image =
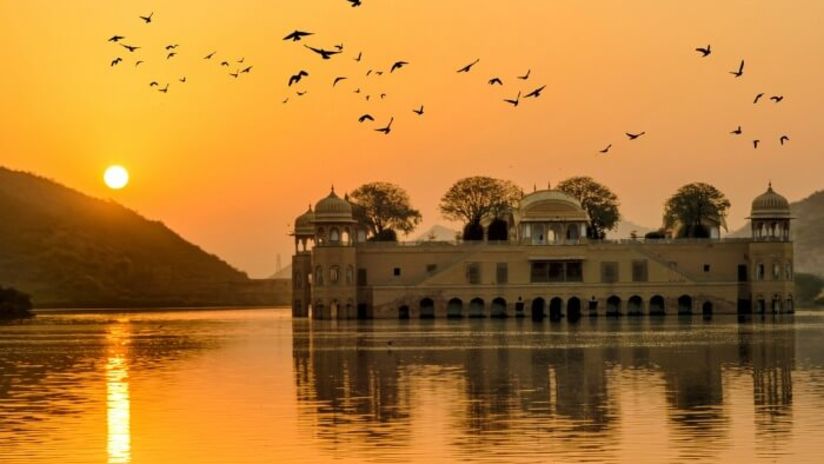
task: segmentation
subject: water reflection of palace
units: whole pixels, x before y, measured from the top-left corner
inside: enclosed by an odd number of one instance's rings
[[[507,436],[540,438],[542,433],[568,437],[603,436],[590,446],[606,446],[616,439],[622,414],[620,398],[633,389],[649,389],[650,400],[664,403],[661,420],[676,434],[697,440],[728,436],[732,415],[725,386],[731,376],[751,381],[756,431],[765,433],[788,432],[792,427],[792,371],[795,365],[795,330],[780,323],[731,325],[722,342],[717,341],[718,333],[697,322],[655,326],[639,321],[636,328],[618,321],[585,323],[558,331],[536,324],[536,332],[526,332],[513,321],[499,325],[490,320],[474,326],[447,324],[421,328],[414,323],[391,327],[350,323],[346,328],[303,320],[293,321],[293,352],[298,400],[313,435],[333,441],[352,440],[376,444],[391,435],[393,446],[400,446],[413,435],[413,417],[422,415],[422,404],[440,399],[437,407],[448,410],[449,420],[465,436],[484,434],[484,439],[507,440]]]

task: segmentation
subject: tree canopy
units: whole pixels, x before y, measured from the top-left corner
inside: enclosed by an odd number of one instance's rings
[[[373,182],[362,185],[351,193],[350,200],[356,207],[352,210],[355,217],[368,227],[373,240],[382,241],[397,241],[397,232],[409,233],[421,222],[422,218],[420,212],[412,207],[409,196],[405,190],[395,184],[384,182]]]
[[[587,232],[588,238],[599,239],[605,238],[607,231],[613,229],[620,218],[618,198],[609,188],[586,176],[580,176],[567,179],[559,183],[556,188],[578,199],[590,218],[590,222]]]
[[[440,211],[447,219],[460,221],[464,222],[464,239],[471,240],[484,238],[478,235],[481,221],[485,216],[500,217],[517,203],[523,197],[523,191],[511,181],[482,176],[475,176],[458,180],[442,197],[439,206]]]
[[[32,304],[29,295],[12,288],[6,288],[0,287],[0,319],[20,318],[31,317]]]
[[[698,182],[684,185],[671,197],[667,201],[665,205],[664,222],[665,227],[672,228],[679,226],[678,237],[691,237],[704,238],[709,237],[709,232],[706,227],[706,223],[715,223],[722,224],[724,219],[731,204],[724,194],[712,185]]]

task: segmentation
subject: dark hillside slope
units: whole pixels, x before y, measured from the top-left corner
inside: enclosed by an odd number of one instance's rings
[[[116,203],[93,198],[41,177],[0,167],[0,285],[12,286],[32,295],[35,306],[118,306],[259,304],[249,294],[250,281],[245,274],[233,268],[217,257],[184,240],[160,222],[147,220],[138,214]]]

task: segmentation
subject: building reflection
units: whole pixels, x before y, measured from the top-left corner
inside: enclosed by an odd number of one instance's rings
[[[723,344],[711,339],[712,332],[698,320],[658,327],[654,321],[640,323],[637,327],[604,323],[567,328],[560,334],[540,329],[536,335],[518,336],[518,331],[496,330],[490,320],[475,328],[484,338],[472,339],[463,346],[451,344],[449,338],[427,338],[426,327],[410,325],[411,333],[378,331],[371,324],[339,326],[329,322],[294,321],[293,352],[298,399],[305,423],[312,434],[332,441],[386,439],[394,445],[402,445],[411,435],[410,417],[418,413],[421,392],[415,390],[424,382],[442,382],[439,391],[449,395],[450,421],[467,436],[483,436],[484,440],[539,437],[542,432],[565,437],[600,437],[587,446],[607,448],[620,438],[620,398],[630,388],[649,388],[649,394],[660,395],[666,406],[662,420],[669,424],[675,444],[684,455],[708,454],[729,444],[733,413],[725,400],[725,383],[729,382],[728,372],[751,373],[756,426],[760,433],[790,432],[792,427],[792,372],[795,362],[795,330],[783,330],[781,325],[754,327],[743,323]],[[638,330],[639,338],[654,337],[653,343],[612,343],[604,333]],[[657,387],[627,383],[620,373],[637,372],[643,379],[661,379]],[[690,337],[695,331],[697,343],[667,343],[668,337]],[[558,337],[558,345],[540,342],[548,337]],[[389,346],[386,338],[401,337],[402,341]],[[581,340],[598,339],[600,343],[577,343]],[[435,331],[450,330],[448,325]]]
[[[108,464],[122,464],[131,462],[131,437],[129,375],[128,355],[130,334],[130,324],[126,322],[119,322],[110,326],[106,338],[107,343],[106,380],[107,418],[107,444]]]

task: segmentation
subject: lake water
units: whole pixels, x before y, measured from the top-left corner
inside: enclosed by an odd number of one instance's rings
[[[738,322],[734,319],[584,319],[575,324],[508,320],[329,322],[292,321],[287,309],[264,310],[40,315],[34,320],[0,326],[0,463],[135,463],[498,462],[595,462],[599,463],[760,462],[824,463],[824,314],[800,311],[795,317]]]

